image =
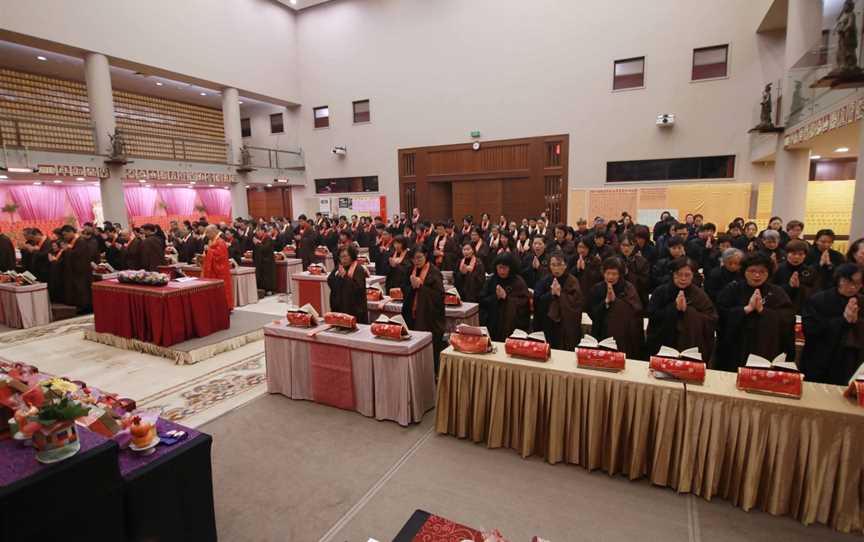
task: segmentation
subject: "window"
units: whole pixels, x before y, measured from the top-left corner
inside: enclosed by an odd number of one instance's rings
[[[693,57],[692,76],[692,80],[700,80],[724,77],[727,76],[728,45],[717,46],[694,49]]]
[[[324,128],[329,127],[329,106],[321,106],[313,108],[314,120],[314,128]]]
[[[359,101],[353,101],[353,109],[354,123],[370,122],[370,100],[363,100]]]
[[[614,61],[613,90],[636,88],[640,88],[644,86],[644,57]]]
[[[270,114],[270,124],[271,134],[284,133],[284,128],[283,113]]]
[[[378,176],[367,176],[365,177],[333,178],[327,179],[316,179],[315,184],[316,194],[352,193],[375,192],[379,190]]]
[[[734,178],[735,162],[735,155],[724,156],[700,157],[687,158],[607,162],[607,182],[651,181],[664,180]]]
[[[401,175],[406,176],[415,176],[415,153],[404,153],[401,158]]]
[[[241,137],[251,137],[251,124],[249,118],[241,118]]]

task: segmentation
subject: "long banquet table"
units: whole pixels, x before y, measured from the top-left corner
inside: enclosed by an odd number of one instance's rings
[[[448,348],[441,355],[436,412],[436,431],[493,447],[510,447],[524,456],[539,455],[551,463],[565,462],[613,474],[622,473],[633,479],[646,476],[652,483],[711,499],[717,495],[746,510],[756,507],[775,515],[789,515],[806,524],[823,523],[841,532],[864,531],[864,410],[842,396],[842,387],[807,382],[800,400],[748,393],[735,389],[735,374],[709,370],[703,385],[687,384],[650,377],[646,361],[627,360],[625,370],[619,373],[578,369],[574,352],[554,350],[546,363],[508,357],[502,344],[496,343],[496,352],[483,355],[462,354]]]
[[[267,371],[267,388],[269,393],[279,393],[291,398],[309,400],[357,412],[381,420],[393,420],[404,426],[421,421],[424,414],[435,406],[434,366],[431,333],[413,331],[409,340],[396,342],[377,338],[371,334],[370,326],[360,324],[355,332],[324,331],[328,326],[319,326],[311,329],[291,327],[283,320],[265,326],[265,355]]]
[[[133,339],[162,346],[168,346],[197,337],[203,337],[229,327],[229,312],[224,291],[224,281],[216,279],[197,279],[187,282],[170,282],[162,287],[131,284],[122,284],[113,279],[92,284],[95,331],[127,339]]]
[[[19,285],[0,283],[0,324],[13,328],[23,329],[51,323],[51,311],[47,283],[37,283],[30,285]]]

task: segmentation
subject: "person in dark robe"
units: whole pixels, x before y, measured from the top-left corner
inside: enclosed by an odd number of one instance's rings
[[[64,265],[60,255],[65,243],[60,238],[46,241],[47,250],[46,254],[47,268],[47,280],[49,293],[49,297],[52,302],[61,304],[65,303],[64,286],[65,275],[63,271]],[[54,235],[59,237],[59,231]]]
[[[621,239],[618,246],[619,256],[626,268],[626,280],[635,286],[643,306],[647,307],[650,288],[650,263],[641,254],[636,251],[636,240],[632,233],[629,232],[622,235]]]
[[[443,338],[446,327],[446,317],[444,301],[444,290],[443,277],[439,269],[431,264],[431,254],[425,246],[417,246],[410,255],[412,265],[405,276],[405,281],[401,287],[403,292],[402,315],[409,329],[413,330],[431,332],[433,341],[433,351],[435,362],[435,373],[437,378],[440,354],[444,346]]]
[[[572,231],[570,231],[570,238],[568,238],[568,232],[569,228],[564,224],[558,224],[555,228],[554,239],[548,248],[550,254],[556,251],[560,251],[568,262],[575,257],[576,246],[572,238]]]
[[[123,265],[122,269],[129,270],[138,270],[142,268],[141,261],[141,249],[143,241],[143,234],[139,228],[134,228],[130,234],[130,238],[123,251],[123,258],[122,256]]]
[[[0,233],[0,272],[11,271],[15,271],[16,267],[16,251],[15,246],[12,241],[7,235]]]
[[[488,245],[484,240],[480,228],[472,228],[470,234],[470,240],[474,248],[475,255],[483,262],[486,269],[491,269],[495,256],[491,251]]]
[[[462,300],[468,302],[478,302],[486,280],[485,269],[482,262],[474,253],[473,246],[470,242],[466,242],[462,248],[463,257],[459,262],[457,268],[454,272],[454,282]]]
[[[696,264],[697,269],[705,269],[709,267],[708,260],[714,245],[716,242],[714,238],[716,231],[716,226],[712,223],[707,223],[700,226],[696,236],[686,241],[685,246],[686,256]]]
[[[57,257],[58,261],[62,262],[62,270],[63,294],[65,304],[76,307],[79,314],[83,314],[92,311],[92,286],[93,276],[91,264],[92,260],[91,246],[80,238],[75,228],[66,224],[59,231],[66,246],[62,249]]]
[[[532,244],[532,251],[522,258],[522,265],[521,274],[529,288],[533,289],[540,281],[549,276],[549,256],[546,250],[546,244],[543,238],[538,236],[533,239]]]
[[[597,229],[591,239],[591,252],[597,255],[602,262],[606,259],[615,255],[615,251],[612,245],[609,241],[610,240],[605,229]]]
[[[864,238],[859,238],[852,243],[849,248],[846,256],[847,262],[855,264],[864,269]]]
[[[588,294],[596,284],[600,283],[603,279],[602,268],[602,261],[598,255],[591,253],[591,243],[583,238],[577,242],[576,252],[577,254],[572,264],[570,271],[580,282],[580,288],[584,295]]]
[[[141,229],[144,235],[140,248],[140,268],[149,271],[153,272],[157,271],[159,266],[163,264],[164,260],[164,248],[161,241],[156,233],[155,226],[146,223]]]
[[[295,237],[297,246],[296,256],[302,260],[303,270],[307,269],[310,264],[314,262],[314,252],[319,243],[319,236],[314,227],[307,222],[305,215],[301,215],[299,220],[300,222],[297,233]]]
[[[550,275],[540,281],[534,291],[534,305],[535,311],[534,328],[542,331],[552,348],[574,351],[582,337],[582,315],[584,299],[577,279],[567,271],[566,257],[563,252],[557,251],[550,256]]]
[[[592,336],[599,340],[614,337],[619,351],[624,352],[629,359],[643,359],[644,343],[644,334],[643,321],[641,316],[643,309],[638,293],[633,285],[624,279],[625,267],[618,257],[610,257],[602,262],[603,282],[595,285],[590,292],[588,300],[589,315],[592,321]]]
[[[669,239],[666,246],[667,256],[659,259],[652,270],[651,281],[651,285],[652,291],[661,285],[671,282],[671,265],[673,261],[685,255],[685,242],[679,237],[676,236]]]
[[[658,253],[657,248],[654,242],[650,240],[650,234],[647,226],[641,225],[636,225],[633,229],[636,247],[636,251],[646,259],[652,267],[656,262],[658,258]]]
[[[272,292],[276,290],[276,280],[275,259],[271,237],[265,227],[262,227],[257,230],[255,238],[253,242],[253,263],[255,267],[256,280],[257,288],[264,291],[268,295],[272,295]]]
[[[456,248],[456,243],[452,237],[448,235],[443,221],[436,224],[436,234],[429,237],[429,243],[434,259],[435,265],[442,271],[454,271],[456,268],[459,254]]]
[[[235,262],[239,266],[242,262],[242,256],[243,252],[235,230],[231,229],[226,229],[223,235],[225,241],[228,247],[229,258]]]
[[[519,274],[519,263],[510,253],[496,257],[492,276],[487,279],[480,297],[481,317],[481,323],[484,322],[493,341],[502,341],[509,337],[515,329],[529,330],[530,323],[529,290],[524,280]]]
[[[661,346],[669,346],[679,351],[698,346],[703,362],[710,363],[714,348],[714,337],[718,316],[715,307],[705,292],[693,283],[696,272],[696,263],[684,256],[674,261],[672,265],[672,281],[655,289],[647,306],[646,313],[649,320],[646,337],[646,348],[648,356],[657,354]]]
[[[774,267],[771,259],[763,253],[753,252],[744,257],[741,264],[744,279],[730,283],[720,292],[716,303],[719,319],[715,368],[734,372],[739,367],[745,365],[748,356],[753,353],[769,360],[785,352],[789,361],[795,360],[794,335],[795,319],[791,301],[782,288],[769,282]]]
[[[815,241],[812,247],[805,263],[809,265],[826,267],[830,268],[833,274],[833,268],[844,262],[845,260],[842,254],[832,248],[835,238],[835,234],[833,230],[829,229],[822,229],[817,232]]]
[[[120,233],[112,227],[112,229],[107,232],[105,247],[105,257],[106,261],[113,269],[118,270],[122,269],[123,261],[123,238]]]
[[[847,263],[838,266],[835,272],[835,286],[815,294],[804,303],[802,322],[805,336],[805,343],[801,354],[800,369],[804,372],[806,381],[846,386],[864,361],[864,317],[861,293],[862,283],[862,269],[855,264]]]
[[[772,278],[773,283],[783,288],[792,303],[794,314],[798,315],[802,314],[804,303],[811,295],[820,289],[815,285],[822,282],[820,271],[825,267],[815,268],[804,263],[808,252],[808,247],[805,241],[793,239],[787,243],[785,259],[779,266]],[[833,277],[829,277],[830,283],[833,284]]]
[[[376,229],[377,235],[369,249],[369,256],[370,262],[375,264],[375,273],[380,276],[388,277],[390,269],[389,264],[389,259],[392,255],[393,251],[392,242],[393,244],[393,237],[384,225],[379,225]]]
[[[387,260],[387,266],[388,270],[386,282],[387,291],[394,288],[399,288],[403,286],[407,280],[412,265],[412,261],[408,245],[409,241],[404,237],[400,235],[393,240],[392,245],[392,251]],[[376,264],[376,273],[378,272],[378,268]]]
[[[38,228],[32,228],[25,231],[25,244],[21,246],[23,268],[32,273],[41,282],[48,283],[51,266],[49,256],[52,247],[51,242]],[[55,300],[60,302],[60,297]]]
[[[736,248],[728,248],[722,254],[720,258],[720,265],[714,268],[706,277],[704,290],[711,300],[716,303],[718,294],[731,282],[742,279],[741,268],[741,262],[744,255],[742,251]]]
[[[328,284],[330,288],[330,306],[332,311],[346,313],[356,317],[358,323],[368,324],[369,320],[366,295],[366,280],[368,275],[364,267],[357,262],[358,253],[356,248],[352,245],[348,245],[339,249],[338,254],[339,262],[328,278]]]

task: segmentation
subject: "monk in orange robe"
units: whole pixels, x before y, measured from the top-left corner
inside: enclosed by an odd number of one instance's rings
[[[208,245],[204,256],[202,270],[202,278],[222,279],[225,284],[225,293],[229,310],[232,310],[234,306],[233,295],[233,288],[231,272],[231,266],[228,253],[228,246],[222,238],[218,228],[214,225],[209,225],[205,231],[205,235],[208,240]]]

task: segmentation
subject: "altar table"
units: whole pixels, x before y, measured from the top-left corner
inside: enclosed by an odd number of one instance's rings
[[[38,283],[31,285],[24,285],[18,286],[7,283],[0,283],[0,324],[13,328],[24,329],[51,323],[51,310],[48,292],[48,287],[46,283]]]
[[[197,337],[203,337],[229,327],[229,312],[224,291],[224,281],[216,279],[198,279],[181,283],[173,281],[162,287],[130,284],[122,284],[115,280],[101,281],[92,285],[95,331],[138,340],[162,346],[168,346]]]
[[[281,393],[293,399],[304,399],[359,412],[363,415],[381,420],[392,420],[404,426],[421,421],[424,414],[435,406],[434,360],[431,333],[411,331],[410,340],[394,341],[376,338],[371,333],[370,326],[361,324],[354,332],[322,331],[326,326],[308,329],[289,327],[284,319],[264,327],[268,393]]]

